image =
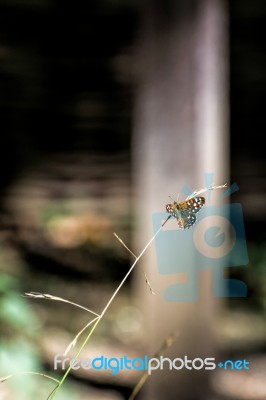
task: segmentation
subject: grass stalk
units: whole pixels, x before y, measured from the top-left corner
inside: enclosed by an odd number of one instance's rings
[[[78,358],[81,353],[99,324],[103,318],[105,314],[115,298],[127,279],[133,270],[137,263],[146,251],[157,235],[158,235],[162,228],[162,225],[149,241],[139,255],[135,260],[125,276],[124,277],[114,292],[101,313],[94,324],[88,335],[82,344],[75,356],[75,358]],[[48,397],[47,400],[51,400],[54,399],[56,394],[60,389],[71,370],[71,367],[69,367],[58,384]]]

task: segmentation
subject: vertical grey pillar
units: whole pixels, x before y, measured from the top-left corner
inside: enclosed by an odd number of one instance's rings
[[[137,254],[153,235],[151,214],[165,210],[165,204],[170,202],[168,196],[176,197],[184,184],[194,189],[199,189],[205,186],[204,172],[214,172],[216,185],[228,181],[229,148],[228,141],[228,82],[227,15],[226,2],[222,0],[184,0],[174,1],[156,0],[144,2],[142,30],[139,34],[137,64],[139,68],[138,85],[136,92],[133,149],[136,225],[134,244]],[[212,331],[219,302],[212,297],[212,271],[202,271],[198,278],[199,301],[195,302],[166,302],[164,296],[164,291],[167,286],[189,280],[185,270],[182,274],[163,275],[158,272],[155,248],[153,244],[141,261],[142,267],[146,270],[156,294],[151,296],[138,266],[134,288],[136,299],[145,315],[146,327],[145,348],[150,355],[158,349],[165,338],[172,332],[178,332],[179,335],[174,345],[165,352],[169,358],[188,356],[194,357],[215,356],[215,348]],[[142,398],[146,400],[207,399],[209,394],[208,375],[204,370],[194,372],[189,370],[171,371],[166,370],[151,374],[142,392]]]

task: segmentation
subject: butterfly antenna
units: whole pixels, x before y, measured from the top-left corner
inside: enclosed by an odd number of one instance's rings
[[[171,200],[175,202],[175,200],[170,196],[168,196]]]

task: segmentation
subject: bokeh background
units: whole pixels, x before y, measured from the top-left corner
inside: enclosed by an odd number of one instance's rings
[[[184,183],[200,190],[204,182],[202,172],[215,171],[218,184],[237,182],[240,189],[233,198],[243,206],[249,258],[249,266],[229,269],[229,275],[247,282],[248,298],[224,299],[214,311],[202,303],[198,312],[213,328],[209,356],[218,353],[225,358],[246,358],[253,364],[250,372],[215,371],[195,376],[186,373],[184,383],[167,376],[162,384],[163,395],[152,380],[146,393],[137,398],[153,399],[266,399],[266,321],[265,154],[263,137],[265,130],[266,52],[263,37],[266,20],[266,6],[263,0],[205,1],[171,1],[101,0],[66,2],[55,0],[0,0],[0,7],[0,268],[0,376],[22,371],[40,371],[60,378],[53,370],[53,356],[62,353],[77,333],[91,319],[85,311],[61,302],[24,298],[23,293],[33,291],[58,296],[100,312],[131,265],[132,257],[113,235],[115,231],[135,253],[139,253],[151,236],[151,212],[163,211],[169,195],[175,196]],[[88,353],[110,357],[152,355],[158,350],[162,341],[173,328],[158,315],[142,274],[138,271],[126,283],[88,345]],[[140,375],[136,372],[113,375],[107,372],[77,371],[70,376],[58,395],[58,399],[95,399],[118,400],[128,398]],[[53,382],[38,376],[18,375],[0,385],[0,400],[17,399],[45,399],[54,386]],[[178,334],[191,328],[192,311],[189,307],[179,325]],[[191,334],[191,342],[210,334],[200,325]],[[152,276],[157,265],[147,259],[143,264]],[[146,322],[157,339],[147,335]],[[160,276],[154,276],[156,296],[160,296],[156,284]],[[178,355],[186,354],[187,347],[182,345]],[[200,135],[206,126],[210,136]],[[167,313],[167,320],[174,320],[173,315]],[[161,373],[156,379],[160,386]],[[214,102],[218,109],[210,107]]]

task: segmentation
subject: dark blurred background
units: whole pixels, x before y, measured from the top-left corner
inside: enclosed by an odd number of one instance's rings
[[[87,314],[66,304],[39,300],[29,301],[19,295],[32,290],[66,298],[100,312],[113,290],[129,268],[130,258],[127,252],[113,236],[115,230],[129,246],[135,222],[134,218],[131,151],[134,105],[139,65],[135,54],[144,13],[142,3],[132,0],[97,0],[85,3],[41,0],[0,0],[0,169],[0,302],[0,336],[1,376],[15,371],[36,370],[52,371],[53,354],[64,350],[74,336],[87,322]],[[265,357],[266,343],[266,266],[265,201],[266,197],[264,136],[265,128],[266,55],[264,35],[266,19],[266,3],[262,0],[234,0],[228,4],[230,67],[230,110],[231,182],[236,181],[241,189],[234,197],[243,204],[250,261],[249,268],[235,270],[231,275],[247,282],[249,289],[248,300],[229,299],[224,308],[234,311],[239,331],[235,334],[228,318],[221,336],[225,351],[233,352],[249,346],[257,357]],[[102,354],[138,354],[141,348],[143,314],[131,302],[127,284],[99,329],[93,343]],[[76,374],[62,392],[62,398],[125,399],[136,382],[136,376],[120,375],[114,378],[104,374],[84,376]],[[44,398],[54,385],[37,377],[23,377],[23,386],[20,376],[0,386],[0,399],[24,399]],[[244,399],[244,394],[235,394],[234,382],[224,394],[218,377],[217,390],[219,398]],[[265,386],[260,394],[250,394],[249,399],[266,398]]]

